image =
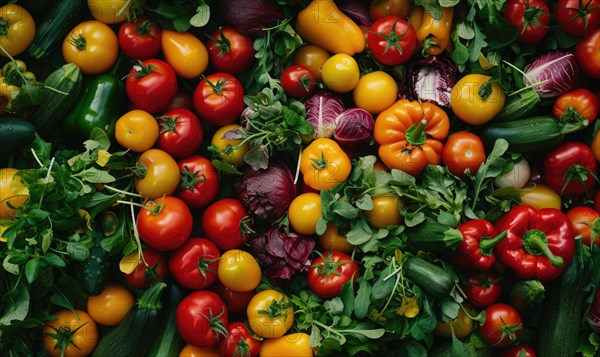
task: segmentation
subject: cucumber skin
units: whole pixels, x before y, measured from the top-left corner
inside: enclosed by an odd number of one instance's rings
[[[479,135],[485,144],[491,147],[497,139],[504,138],[509,144],[509,151],[521,153],[529,152],[551,148],[562,141],[564,136],[562,132],[561,124],[555,119],[549,116],[537,116],[529,118],[506,122],[496,123],[492,123],[479,132]]]

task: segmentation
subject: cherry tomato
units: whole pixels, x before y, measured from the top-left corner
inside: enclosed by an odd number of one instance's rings
[[[149,202],[140,211],[137,218],[137,227],[141,240],[153,249],[160,251],[168,251],[173,250],[184,244],[189,237],[192,230],[193,222],[192,215],[186,204],[181,200],[175,197],[165,196]]]
[[[205,289],[214,283],[217,279],[217,271],[220,257],[220,253],[215,244],[205,238],[190,238],[181,246],[171,253],[168,263],[170,272],[177,282],[184,287],[193,290]]]
[[[19,212],[15,209],[24,204],[29,197],[29,193],[28,189],[24,184],[20,176],[16,175],[19,170],[12,168],[0,168],[0,219],[14,216]]]
[[[293,199],[288,209],[288,217],[291,228],[298,233],[302,235],[312,235],[316,233],[316,226],[318,221],[321,216],[321,199],[320,194],[309,192],[307,193],[302,193]]]
[[[600,111],[600,101],[596,95],[590,90],[583,88],[578,88],[565,93],[561,95],[555,100],[553,105],[552,114],[555,118],[565,122],[577,122],[586,119],[590,125],[596,120]]]
[[[218,277],[220,282],[229,289],[235,292],[244,292],[253,291],[260,283],[262,272],[258,263],[254,257],[248,252],[237,249],[231,249],[222,254],[218,269]]]
[[[378,19],[370,26],[367,38],[368,46],[376,60],[387,66],[394,66],[402,64],[406,62],[416,53],[418,46],[417,34],[414,28],[407,20],[395,15],[390,15]]]
[[[254,53],[253,40],[249,37],[242,34],[233,27],[229,26],[221,26],[208,35],[209,39],[206,43],[210,62],[216,71],[220,72],[224,72],[232,74],[238,74],[248,69],[254,60]]]
[[[0,45],[12,56],[17,56],[24,52],[31,45],[36,33],[36,27],[34,19],[26,9],[16,4],[10,3],[0,7],[0,26],[1,24]],[[0,51],[0,56],[7,57],[4,51]]]
[[[491,77],[479,74],[467,74],[458,81],[452,89],[450,106],[455,115],[462,121],[468,124],[475,125],[485,124],[498,114],[504,106],[505,100],[505,94],[500,86],[497,82],[490,82]]]
[[[566,195],[581,195],[590,192],[596,181],[595,176],[597,172],[597,163],[592,151],[589,146],[581,142],[571,141],[563,143],[556,147],[544,157],[543,172],[542,177],[545,184],[558,193]]]
[[[207,348],[203,348],[187,344],[179,353],[178,357],[221,357],[220,351],[218,346]]]
[[[167,109],[178,91],[178,85],[175,72],[169,64],[161,60],[155,59],[148,59],[133,66],[125,82],[125,86],[127,95],[132,104],[137,108],[152,113],[162,112]]]
[[[472,133],[463,131],[451,134],[447,139],[442,151],[442,158],[443,162],[448,168],[450,172],[457,176],[464,178],[467,176],[466,171],[468,168],[470,175],[475,175],[480,165],[486,161],[486,154],[482,140],[476,135]]]
[[[101,22],[92,20],[83,22],[75,26],[65,38],[62,44],[62,52],[65,62],[70,63],[74,63],[80,68],[81,72],[88,75],[99,74],[108,71],[115,63],[118,56],[119,48],[117,36],[109,26]]]
[[[87,0],[88,7],[92,16],[94,19],[106,24],[116,24],[125,21],[128,17],[131,6],[131,2],[124,0]]]
[[[150,149],[141,154],[137,161],[138,165],[144,167],[141,173],[143,176],[135,180],[135,189],[143,198],[154,199],[167,195],[173,194],[176,190],[178,186],[180,178],[179,168],[176,161],[167,153],[159,149]]]
[[[218,280],[211,286],[211,290],[215,291],[225,302],[230,315],[236,315],[245,314],[249,302],[255,294],[254,290],[244,292],[240,292],[234,291],[226,287]]]
[[[209,204],[216,196],[219,190],[219,176],[211,161],[204,157],[198,155],[194,155],[180,160],[177,162],[180,172],[180,181],[176,196],[181,199],[191,208],[202,208]]]
[[[90,355],[95,348],[98,342],[98,330],[96,322],[90,316],[87,312],[80,310],[73,311],[64,309],[54,313],[56,319],[51,321],[46,322],[42,330],[44,348],[49,355],[53,357],[82,357]]]
[[[573,36],[582,37],[596,28],[600,23],[600,0],[558,0],[555,12],[556,12],[556,20],[561,28],[569,34]]]
[[[321,70],[322,80],[324,85],[331,90],[338,93],[344,93],[352,91],[358,82],[360,74],[358,64],[354,58],[346,54],[336,54],[325,61],[322,66]]]
[[[297,65],[301,65],[310,68],[317,82],[322,82],[321,69],[324,63],[329,59],[330,55],[327,51],[317,46],[313,45],[304,45],[296,50],[294,54],[293,60],[293,64]]]
[[[454,320],[444,322],[440,321],[437,322],[434,332],[436,335],[448,338],[452,338],[452,330],[458,339],[463,339],[471,335],[473,328],[474,323],[471,317],[471,309],[467,306],[463,306],[463,308],[459,308],[458,315]]]
[[[383,17],[391,15],[395,15],[402,18],[406,18],[410,15],[411,7],[411,0],[373,0],[369,6],[369,15],[371,19],[376,20]]]
[[[465,273],[465,276],[467,280],[467,285],[463,288],[467,298],[468,303],[478,308],[484,308],[498,301],[502,293],[502,283],[498,276],[492,272],[486,272],[473,271]]]
[[[220,251],[225,251],[241,247],[249,237],[247,226],[249,217],[249,213],[239,200],[232,198],[224,198],[213,203],[206,208],[202,216],[202,228],[205,236],[219,247]]]
[[[325,251],[332,250],[337,250],[350,255],[355,247],[347,241],[347,236],[340,234],[337,226],[332,222],[328,222],[327,228],[323,234],[319,236],[318,241],[321,247]]]
[[[600,79],[600,61],[597,60],[599,51],[600,53],[600,26],[595,29],[590,30],[587,36],[579,40],[574,49],[574,52],[580,68],[585,74],[593,78]]]
[[[356,107],[364,109],[373,114],[378,114],[395,103],[398,97],[398,87],[392,76],[382,71],[375,71],[362,76],[353,90],[353,99]]]
[[[325,299],[329,299],[339,295],[342,287],[345,283],[351,280],[356,280],[360,275],[358,264],[351,257],[340,251],[332,251],[324,253],[312,261],[312,264],[307,273],[307,281],[309,289],[318,296]]]
[[[399,197],[388,195],[380,195],[372,198],[373,204],[373,209],[366,212],[366,215],[370,225],[376,228],[385,228],[391,225],[397,225],[402,222],[403,218],[400,213],[399,208],[403,206],[403,202]]]
[[[275,338],[283,336],[292,326],[294,321],[294,308],[290,301],[289,297],[276,290],[268,289],[257,293],[252,299],[249,304],[247,310],[248,323],[252,331],[257,335],[264,338]]]
[[[219,341],[227,337],[228,313],[225,303],[216,293],[209,290],[199,290],[191,293],[180,302],[176,310],[176,324],[178,332],[185,342],[192,345],[204,348],[213,347],[218,345]]]
[[[572,223],[575,234],[582,236],[582,243],[587,246],[591,246],[592,235],[594,237],[594,244],[600,246],[599,230],[600,226],[600,213],[595,209],[585,206],[576,206],[567,211],[566,215]]]
[[[509,0],[505,5],[503,15],[509,22],[517,27],[519,31],[519,35],[516,40],[522,44],[534,44],[539,42],[545,37],[549,30],[550,17],[550,10],[547,4],[541,0]]]
[[[549,187],[543,184],[537,183],[533,187],[527,186],[520,191],[521,204],[531,206],[539,210],[543,208],[550,208],[561,209],[561,202],[562,204],[561,196]]]
[[[159,279],[164,281],[167,277],[168,273],[167,266],[167,262],[162,253],[149,249],[143,249],[142,252],[143,260],[140,260],[135,269],[130,274],[125,274],[124,278],[128,285],[137,289],[145,289]]]
[[[242,142],[242,137],[240,131],[241,126],[238,124],[230,124],[221,127],[214,133],[211,142],[212,145],[222,160],[228,163],[239,167],[245,164],[244,158],[249,149],[249,142]],[[231,139],[230,137],[235,137],[235,139]]]
[[[161,129],[157,142],[157,146],[168,153],[174,158],[182,158],[191,155],[196,152],[202,143],[203,137],[203,130],[199,119],[192,111],[182,108],[168,110],[158,118],[158,123]]]
[[[233,123],[238,120],[245,107],[243,99],[245,94],[244,89],[240,81],[232,75],[224,72],[219,72],[207,76],[201,80],[195,90],[193,98],[194,108],[201,118],[217,126],[221,126]]]
[[[513,343],[514,339],[523,331],[523,322],[519,313],[512,307],[506,304],[501,303],[497,303],[486,307],[485,312],[486,316],[485,323],[480,327],[479,332],[484,341],[490,345],[496,347],[506,347]]]
[[[284,70],[281,76],[281,82],[284,92],[289,96],[295,98],[302,98],[311,94],[316,87],[317,82],[312,70],[308,67],[300,65],[291,65]]]
[[[252,337],[245,323],[241,322],[231,322],[227,328],[228,333],[226,338],[221,340],[219,344],[220,348],[221,356],[226,357],[244,356],[251,357],[257,357],[260,350],[261,342],[258,340]]]
[[[114,326],[120,323],[134,304],[135,300],[132,293],[124,287],[110,282],[99,295],[93,296],[89,296],[87,300],[87,312],[93,320],[99,324],[106,326]]]
[[[196,36],[189,32],[180,32],[169,30],[163,30],[161,34],[161,44],[162,52],[166,60],[173,68],[176,73],[181,77],[187,79],[191,79],[196,78],[204,72],[208,65],[208,53],[205,46]]]
[[[283,356],[306,357],[313,357],[314,353],[309,341],[310,337],[307,333],[292,333],[278,338],[271,338],[264,340],[261,346],[260,353],[260,357],[279,357]]]
[[[125,22],[119,27],[118,37],[119,47],[124,54],[133,59],[144,60],[155,57],[159,53],[161,45],[161,29],[155,21],[145,19],[140,17],[133,22]]]
[[[129,111],[118,119],[115,126],[115,137],[118,143],[125,148],[135,152],[143,152],[152,148],[159,137],[159,126],[155,118],[150,113],[138,109]]]
[[[536,357],[537,355],[535,351],[530,345],[519,344],[514,346],[508,347],[501,352],[500,357]]]

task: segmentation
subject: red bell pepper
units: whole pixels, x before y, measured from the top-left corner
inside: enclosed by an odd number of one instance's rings
[[[457,229],[461,232],[463,239],[454,251],[447,256],[448,261],[456,265],[467,269],[478,270],[489,270],[494,264],[496,260],[493,249],[500,241],[506,237],[507,232],[502,232],[499,236],[493,225],[488,221],[481,219],[474,219],[458,226]]]
[[[495,227],[497,231],[507,231],[507,237],[498,243],[496,247],[496,254],[500,262],[515,272],[516,275],[523,279],[537,279],[541,281],[547,281],[558,277],[569,264],[575,253],[575,246],[574,233],[571,222],[560,210],[549,208],[537,210],[531,206],[521,205],[512,208],[496,222]]]

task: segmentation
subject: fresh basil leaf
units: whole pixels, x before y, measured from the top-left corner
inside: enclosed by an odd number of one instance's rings
[[[98,149],[104,150],[108,150],[110,148],[111,142],[108,136],[105,131],[100,128],[96,127],[94,127],[91,132],[90,135],[90,140],[95,141],[97,144]]]
[[[50,265],[54,267],[65,267],[66,265],[65,261],[59,256],[54,253],[50,252],[49,252],[44,255],[44,260]]]
[[[42,269],[42,264],[39,258],[33,258],[28,261],[25,266],[25,275],[28,283],[31,284],[37,279]]]
[[[457,219],[454,215],[447,212],[442,212],[437,216],[437,221],[442,224],[446,225],[450,227],[456,227],[458,223]]]
[[[68,255],[71,259],[79,261],[83,261],[89,257],[90,253],[89,249],[83,244],[78,242],[69,242],[68,244],[67,242],[66,250]]]
[[[196,14],[192,16],[192,17],[189,21],[192,26],[197,27],[203,27],[209,22],[210,16],[210,9],[209,5],[205,3],[201,3],[197,8],[196,10]]]
[[[14,289],[4,292],[2,298],[7,304],[3,304],[4,310],[2,315],[0,318],[0,326],[5,325],[5,326],[10,325],[15,321],[22,321],[26,318],[29,311],[30,297],[27,287],[23,281],[16,285]]]

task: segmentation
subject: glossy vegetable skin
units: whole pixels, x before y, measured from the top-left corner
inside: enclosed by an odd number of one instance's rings
[[[443,7],[441,10],[441,18],[434,18],[429,12],[425,12],[420,26],[417,31],[417,38],[423,52],[431,56],[440,55],[447,49],[451,39],[451,30],[453,22],[454,8],[452,7]]]

